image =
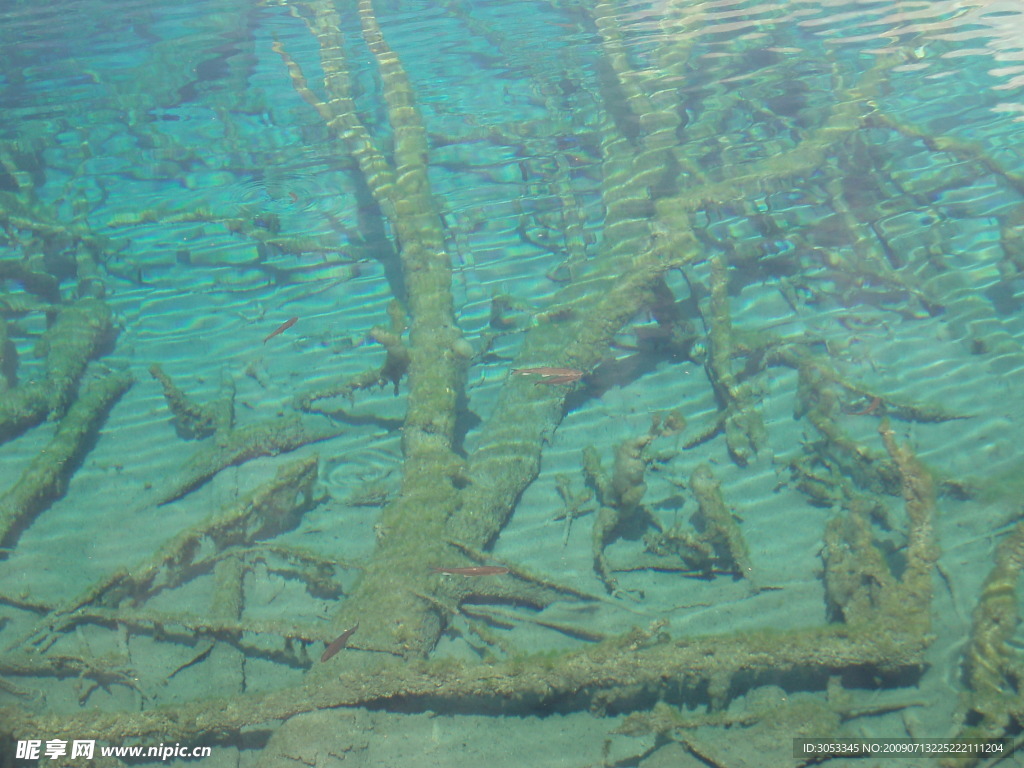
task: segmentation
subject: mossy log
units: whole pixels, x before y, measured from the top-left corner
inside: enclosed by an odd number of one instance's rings
[[[320,423],[305,423],[297,414],[284,417],[271,419],[219,432],[208,442],[201,445],[169,482],[152,497],[147,500],[147,504],[164,505],[179,499],[208,481],[225,468],[239,465],[258,457],[273,456],[292,451],[302,446],[336,437],[343,432],[340,428]]]
[[[73,471],[94,439],[97,430],[112,406],[131,385],[134,379],[127,373],[112,373],[93,380],[61,419],[54,436],[23,473],[15,485],[5,493],[0,501],[0,547],[12,547],[20,534],[33,518],[64,493]]]
[[[384,39],[369,0],[360,0],[358,10],[362,35],[379,69],[394,148],[389,163],[360,120],[349,94],[349,80],[337,12],[329,2],[312,3],[310,27],[319,40],[327,102],[313,95],[296,64],[279,47],[296,91],[319,112],[358,164],[363,178],[395,232],[406,290],[405,303],[409,318],[407,354],[402,348],[400,364],[394,362],[401,348],[396,336],[380,328],[377,335],[389,348],[390,367],[377,374],[396,381],[407,369],[409,391],[403,429],[403,477],[399,497],[382,509],[377,549],[351,594],[331,621],[339,631],[353,625],[355,616],[361,622],[360,640],[382,651],[422,657],[434,644],[442,626],[435,609],[416,595],[431,592],[429,562],[441,562],[448,549],[442,542],[444,522],[456,507],[456,488],[463,466],[453,449],[457,403],[463,388],[465,359],[454,351],[462,336],[456,324],[451,291],[451,267],[438,206],[431,192],[427,171],[428,150],[425,130],[415,103],[413,89],[398,58]]]
[[[231,427],[233,420],[232,398],[226,398],[213,405],[202,406],[194,402],[179,388],[174,383],[158,364],[152,364],[148,371],[161,385],[165,399],[173,415],[176,429],[181,436],[187,439],[199,439],[207,437],[220,430],[226,430]]]
[[[109,342],[112,331],[112,320],[110,308],[98,299],[86,298],[64,307],[38,344],[36,353],[45,357],[43,377],[10,389],[0,395],[0,440],[22,431],[47,418],[58,418],[65,412],[75,396],[79,382],[89,361]]]
[[[878,430],[888,453],[898,469],[907,522],[906,565],[900,579],[901,598],[888,610],[888,615],[900,615],[909,626],[911,622],[917,622],[925,632],[930,628],[930,609],[933,591],[933,579],[939,551],[934,535],[933,520],[935,512],[936,496],[934,481],[929,471],[918,459],[909,445],[897,442],[888,419],[882,419]]]
[[[318,676],[305,684],[272,692],[201,701],[138,712],[82,712],[71,715],[30,715],[17,709],[0,710],[0,716],[13,738],[27,738],[44,731],[53,738],[68,738],[85,733],[100,741],[117,742],[133,737],[191,740],[218,733],[232,732],[324,708],[374,705],[390,701],[399,691],[406,707],[431,708],[438,699],[460,703],[467,711],[533,712],[540,702],[570,701],[607,707],[621,696],[635,697],[637,691],[654,691],[669,680],[676,690],[697,688],[712,678],[727,679],[734,674],[776,676],[780,671],[797,670],[825,677],[837,669],[874,668],[891,672],[920,669],[927,640],[919,633],[907,630],[897,618],[877,621],[857,629],[839,625],[813,630],[744,633],[673,641],[638,630],[622,637],[534,665],[528,657],[490,665],[449,660],[392,662],[372,661],[360,653],[360,663],[337,677]]]
[[[754,569],[750,559],[748,547],[739,525],[723,498],[721,492],[720,484],[714,476],[709,465],[701,464],[691,474],[689,486],[700,507],[692,520],[700,532],[700,539],[711,546],[716,556],[726,568],[732,569],[736,576],[747,579],[753,587],[755,583]]]
[[[707,334],[709,351],[705,366],[722,411],[719,418],[724,429],[728,451],[738,465],[745,466],[763,445],[768,437],[760,415],[756,409],[749,385],[738,381],[732,370],[734,347],[728,291],[728,265],[720,255],[710,258],[710,296],[707,308],[703,313]]]
[[[586,482],[596,493],[599,506],[594,522],[592,537],[592,549],[594,568],[609,592],[617,591],[617,581],[612,575],[612,570],[603,551],[615,539],[618,528],[642,512],[650,522],[654,522],[652,516],[640,507],[640,503],[647,489],[644,477],[648,462],[643,453],[653,438],[648,434],[622,441],[616,448],[613,475],[609,478],[603,470],[596,449],[589,447],[583,453],[583,468]]]
[[[995,564],[986,579],[973,615],[971,630],[964,656],[966,690],[962,709],[973,724],[961,729],[958,738],[1002,738],[1024,722],[1024,691],[1020,688],[1024,677],[1024,662],[1013,638],[1020,624],[1020,615],[1018,607],[1020,574],[1024,564],[1024,523],[1018,523],[1000,543],[995,553]],[[948,768],[966,768],[977,763],[977,759],[949,759],[941,763]]]

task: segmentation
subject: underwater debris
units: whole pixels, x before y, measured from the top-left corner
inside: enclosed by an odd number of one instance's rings
[[[36,346],[36,354],[44,357],[44,376],[9,389],[0,398],[0,440],[27,429],[48,417],[56,419],[62,416],[74,398],[80,381],[88,364],[110,340],[113,331],[111,311],[107,305],[98,299],[86,298],[64,306],[57,315],[56,319]]]
[[[724,502],[719,484],[708,465],[702,463],[691,474],[689,488],[698,502],[698,510],[692,517],[693,530],[686,530],[678,525],[643,537],[648,552],[662,556],[672,554],[679,556],[687,567],[707,577],[715,573],[729,573],[748,580],[753,591],[758,591],[747,545],[733,513]]]
[[[768,439],[761,415],[756,407],[749,383],[739,381],[732,369],[736,349],[729,306],[728,265],[723,257],[717,255],[710,258],[710,296],[707,307],[701,311],[707,333],[709,353],[704,363],[707,374],[719,402],[720,409],[712,434],[724,430],[728,452],[738,466],[746,466]],[[704,435],[702,441],[711,436]]]
[[[736,575],[747,579],[754,585],[754,570],[750,560],[748,548],[739,526],[732,512],[726,505],[721,494],[720,485],[707,464],[700,464],[691,475],[689,485],[700,507],[693,521],[700,534],[700,538],[711,545],[718,559],[734,568]]]
[[[399,690],[407,702],[432,701],[438,697],[500,704],[504,710],[529,712],[539,698],[583,695],[592,706],[610,707],[620,700],[632,701],[636,691],[659,688],[667,679],[690,690],[714,677],[728,684],[733,675],[777,674],[778,670],[801,669],[813,674],[878,665],[893,670],[918,668],[928,643],[914,631],[902,630],[897,620],[854,627],[839,625],[809,630],[750,632],[672,640],[657,621],[650,630],[636,629],[595,645],[554,655],[545,664],[530,664],[530,656],[482,664],[447,659],[414,661],[377,667],[347,666],[339,674],[323,675],[292,688],[221,699],[206,699],[136,712],[129,718],[99,711],[38,715],[14,708],[0,710],[7,727],[16,733],[43,727],[56,738],[88,731],[99,740],[116,741],[129,734],[173,739],[195,739],[223,729],[232,732],[254,725],[324,708],[373,705],[391,700]]]
[[[341,433],[340,429],[322,425],[312,426],[304,424],[296,414],[240,427],[234,427],[234,382],[227,380],[228,393],[210,406],[199,406],[186,396],[156,364],[149,371],[161,384],[178,433],[187,439],[213,437],[211,443],[201,446],[182,468],[178,478],[172,480],[157,495],[155,504],[159,506],[178,499],[201,485],[228,466],[235,466],[260,456],[273,456],[290,451],[307,444],[332,438]],[[276,333],[288,328],[291,323],[285,323]]]
[[[826,702],[815,694],[791,692],[776,686],[764,686],[750,691],[726,710],[706,712],[681,710],[660,701],[651,710],[632,713],[611,733],[635,737],[654,735],[659,737],[655,744],[633,760],[642,760],[661,748],[661,742],[666,739],[679,743],[704,763],[719,768],[750,765],[751,756],[756,755],[760,765],[795,766],[807,764],[802,759],[794,759],[791,739],[841,739],[844,734],[842,726],[846,721],[925,706],[921,699],[904,698],[891,701],[857,703],[848,691],[842,690],[839,677],[829,677]],[[779,739],[779,733],[785,733],[788,739]]]
[[[929,474],[916,458],[909,447],[896,442],[887,418],[883,418],[878,431],[895,468],[901,486],[907,520],[905,565],[898,576],[873,534],[869,517],[873,515],[874,507],[859,496],[851,494],[844,513],[830,520],[826,526],[824,550],[826,598],[831,620],[842,620],[850,626],[879,620],[883,617],[899,618],[909,627],[917,625],[925,632],[930,626],[929,608],[932,592],[931,581],[938,553],[932,535],[932,517],[934,513],[934,486]]]
[[[565,474],[558,474],[556,478],[556,489],[563,503],[564,511],[558,514],[555,519],[564,519],[563,547],[567,546],[573,521],[584,514],[594,511],[592,507],[584,508],[594,498],[591,489],[586,489],[579,494],[574,493],[571,487],[571,478]]]
[[[71,600],[53,610],[16,647],[33,647],[43,652],[58,639],[61,633],[81,620],[86,621],[88,611],[97,608],[117,608],[127,599],[138,605],[161,591],[173,588],[205,571],[212,570],[219,560],[220,553],[280,534],[295,527],[304,512],[315,502],[314,487],[317,477],[318,457],[312,456],[295,461],[280,468],[272,479],[237,502],[215,514],[211,518],[176,535],[153,556],[129,569],[119,570],[93,585]]]
[[[649,433],[639,437],[625,440],[616,447],[613,475],[609,478],[602,468],[599,456],[592,445],[583,451],[583,471],[588,485],[595,490],[599,507],[595,518],[592,536],[592,546],[594,569],[610,593],[615,593],[619,588],[603,550],[615,539],[619,527],[639,514],[645,516],[650,524],[657,524],[653,517],[640,504],[647,488],[644,478],[648,460],[643,453],[653,438]]]
[[[234,419],[233,400],[233,391],[227,396],[208,406],[201,406],[195,403],[179,388],[175,385],[170,377],[164,372],[159,364],[152,364],[149,369],[150,374],[161,384],[165,399],[174,416],[174,424],[179,435],[187,439],[200,439],[231,428]]]
[[[337,427],[319,423],[312,425],[306,424],[295,414],[230,429],[216,434],[212,441],[199,447],[172,479],[146,503],[160,506],[176,501],[205,483],[222,470],[230,466],[236,466],[258,457],[279,455],[312,443],[328,440],[341,434],[343,430]]]
[[[1013,639],[1020,624],[1018,597],[1021,571],[1024,566],[1024,523],[1018,523],[999,544],[996,550],[994,566],[986,578],[974,612],[968,641],[964,651],[964,681],[966,685],[960,708],[959,718],[971,724],[961,726],[957,739],[986,739],[1006,737],[1024,722],[1024,662],[1018,648],[1014,647]],[[944,768],[968,768],[979,759],[950,759],[941,762]]]
[[[410,364],[409,350],[402,341],[398,332],[384,328],[376,325],[370,332],[370,337],[382,345],[386,351],[386,357],[383,365],[377,373],[377,383],[382,385],[386,382],[392,382],[394,394],[397,396],[401,379],[407,374]]]
[[[387,305],[392,327],[374,326],[369,333],[369,337],[384,346],[386,353],[385,362],[378,368],[370,369],[347,379],[338,379],[323,387],[301,394],[294,399],[295,407],[302,411],[330,414],[324,409],[313,407],[317,401],[336,397],[345,397],[352,401],[355,391],[384,386],[390,382],[393,386],[395,396],[399,394],[399,383],[408,373],[411,361],[409,350],[401,336],[405,328],[405,316],[398,301],[392,301]]]
[[[881,549],[872,535],[869,519],[856,511],[833,518],[826,526],[823,551],[825,591],[829,620],[851,623],[867,621],[881,610],[894,608],[893,604],[886,604],[886,600],[892,596],[896,581]]]
[[[95,438],[97,430],[114,404],[129,388],[135,379],[128,373],[111,373],[92,380],[63,416],[52,439],[31,462],[15,485],[6,492],[0,500],[0,548],[12,547],[29,521],[65,492],[72,471]]]
[[[514,330],[525,322],[521,317],[512,315],[522,314],[528,309],[526,303],[508,295],[500,294],[493,297],[491,301],[489,319],[489,325],[492,330],[499,333],[506,333]]]

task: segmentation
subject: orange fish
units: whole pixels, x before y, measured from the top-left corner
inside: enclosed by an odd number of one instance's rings
[[[882,403],[881,397],[873,396],[867,406],[860,410],[851,412],[851,415],[869,415],[874,414]]]
[[[341,635],[328,645],[320,659],[322,663],[327,661],[343,649],[345,648],[351,635],[357,630],[359,626],[358,620],[354,626],[344,631]]]
[[[501,575],[509,573],[509,568],[501,566],[471,566],[469,567],[454,567],[450,568],[440,567],[433,567],[431,570],[435,573],[447,575],[472,576]]]
[[[538,375],[542,379],[537,383],[552,385],[573,383],[579,381],[586,373],[578,369],[570,368],[552,367],[542,366],[540,367],[513,369],[512,375]]]
[[[297,317],[292,317],[286,321],[271,333],[263,339],[263,343],[266,344],[271,339],[282,333],[294,325],[298,319]]]

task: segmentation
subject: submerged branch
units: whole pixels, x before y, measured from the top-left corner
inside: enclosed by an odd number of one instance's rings
[[[13,733],[45,732],[55,739],[86,733],[100,741],[117,742],[132,737],[192,740],[204,735],[237,732],[245,728],[324,708],[381,705],[400,696],[404,707],[433,708],[439,700],[460,702],[465,711],[533,712],[540,701],[571,700],[584,709],[588,702],[613,703],[619,696],[634,697],[639,690],[653,691],[670,680],[677,689],[695,689],[710,679],[725,680],[740,672],[748,676],[773,675],[796,668],[824,677],[835,669],[882,668],[891,671],[921,668],[926,642],[918,633],[903,631],[896,620],[852,629],[840,625],[812,631],[750,633],[689,639],[677,643],[642,630],[536,665],[527,657],[491,665],[471,664],[450,660],[370,664],[362,663],[332,680],[320,679],[274,692],[203,701],[133,713],[84,712],[72,715],[30,716],[15,710],[0,710]]]

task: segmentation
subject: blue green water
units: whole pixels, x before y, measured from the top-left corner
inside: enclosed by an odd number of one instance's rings
[[[1024,14],[1010,3],[493,2],[7,3],[0,13],[0,766],[30,764],[28,740],[93,739],[97,748],[165,743],[212,746],[212,765],[512,766],[795,766],[794,737],[950,738],[966,733],[1014,739],[1022,728],[1018,617],[1024,352],[1024,158],[1021,154]],[[939,765],[932,757],[879,758],[873,765]],[[321,662],[325,646],[351,628],[346,648]],[[482,566],[509,570],[468,576],[442,572]]]

